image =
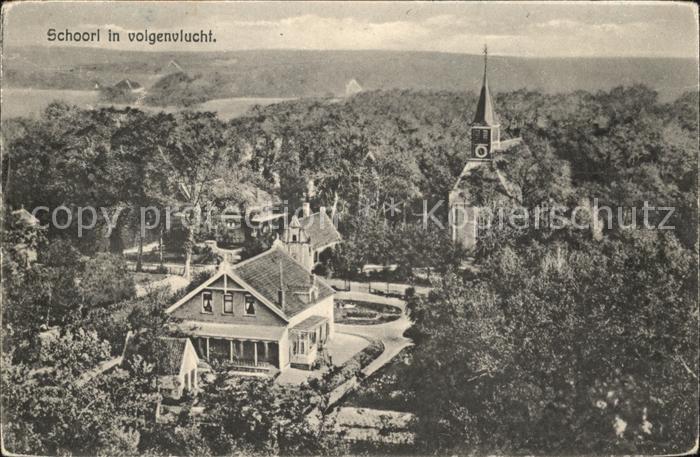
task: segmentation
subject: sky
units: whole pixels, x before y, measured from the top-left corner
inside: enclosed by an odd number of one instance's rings
[[[278,49],[438,51],[471,54],[480,53],[486,42],[491,54],[530,57],[655,57],[666,56],[698,59],[698,10],[693,3],[656,2],[602,3],[574,2],[342,2],[88,2],[64,2],[20,2],[3,9],[3,42],[7,49],[20,45],[64,46],[68,43],[49,43],[46,38],[48,29],[79,31],[102,29],[102,42],[87,45],[116,49],[158,51],[172,51]],[[131,43],[124,37],[119,43],[107,43],[104,35],[107,28],[120,32],[149,30],[155,32],[212,30],[217,43],[183,45],[162,43],[154,45]]]

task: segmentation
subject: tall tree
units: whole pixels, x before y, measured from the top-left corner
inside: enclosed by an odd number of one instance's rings
[[[176,114],[161,114],[149,119],[148,138],[148,146],[156,151],[156,162],[166,176],[171,203],[181,207],[179,220],[187,234],[184,248],[185,258],[184,276],[190,278],[193,247],[195,243],[195,236],[202,223],[203,210],[210,201],[213,183],[227,176],[227,167],[235,166],[236,162],[224,125],[213,113],[184,111]]]

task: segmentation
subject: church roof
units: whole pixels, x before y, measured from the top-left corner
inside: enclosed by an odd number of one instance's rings
[[[473,123],[474,125],[491,126],[498,125],[499,123],[498,119],[495,113],[492,99],[489,88],[487,76],[487,56],[485,50],[484,70],[483,81],[480,95]]]
[[[486,75],[484,75],[484,79],[473,123],[475,125],[491,126],[500,124],[494,110],[492,98],[490,92]]]
[[[476,170],[480,170],[482,175],[491,180],[498,183],[500,191],[507,196],[516,200],[520,200],[521,196],[521,189],[514,183],[502,172],[498,168],[493,161],[478,161],[468,160],[456,182],[451,193],[458,193],[462,190],[471,187],[469,180]],[[507,154],[509,149],[523,144],[521,137],[502,141],[494,149],[494,154],[497,158],[503,154]]]

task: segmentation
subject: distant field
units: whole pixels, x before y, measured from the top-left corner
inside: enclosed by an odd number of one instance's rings
[[[1,92],[2,96],[2,106],[1,115],[3,119],[15,117],[35,117],[40,113],[53,101],[61,101],[83,107],[94,107],[98,101],[98,91],[40,89],[8,88],[3,88]]]
[[[196,82],[185,88],[184,93],[202,91],[207,99],[255,97],[269,98],[334,97],[344,96],[347,84],[354,80],[363,90],[386,90],[397,89],[463,91],[478,89],[482,77],[483,56],[475,55],[427,52],[377,51],[321,51],[279,50],[212,52],[153,52],[121,51],[92,48],[22,46],[3,50],[3,86],[44,89],[91,90],[96,86],[110,86],[127,77],[148,89],[173,70],[169,63],[175,59],[181,69]],[[577,90],[594,92],[622,85],[643,84],[659,92],[661,100],[672,100],[687,91],[698,89],[698,59],[654,58],[546,58],[494,55],[489,60],[491,90],[496,93],[513,91],[523,88],[549,93],[567,93]]]
[[[3,119],[18,117],[28,117],[35,118],[53,101],[61,101],[79,106],[83,108],[95,108],[108,105],[100,103],[98,91],[65,90],[47,89],[2,88],[2,108],[1,115]],[[288,98],[267,98],[236,97],[211,100],[195,108],[197,110],[217,112],[219,117],[225,121],[242,115],[255,105],[268,105],[288,100]],[[159,108],[144,106],[137,107],[147,111],[162,111],[171,112],[178,109],[174,107]],[[114,104],[119,107],[124,105]]]

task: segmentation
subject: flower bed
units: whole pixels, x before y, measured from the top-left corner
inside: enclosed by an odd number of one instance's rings
[[[337,300],[335,311],[335,322],[340,324],[363,325],[369,325],[389,322],[398,319],[401,313],[400,309],[394,306],[382,304],[350,300]]]

